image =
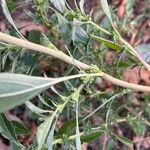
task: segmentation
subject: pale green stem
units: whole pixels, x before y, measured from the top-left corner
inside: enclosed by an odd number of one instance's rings
[[[147,69],[150,73],[150,65],[149,64],[144,61],[146,60],[143,60],[143,59],[133,47],[126,41],[121,37],[119,38],[121,42],[125,44],[131,51],[131,53],[132,51],[139,60],[145,67],[146,69],[147,67]]]
[[[98,29],[102,32],[103,32],[108,35],[111,36],[112,34],[108,31],[104,29],[92,21],[90,21],[86,22],[92,25]]]
[[[43,53],[48,54],[65,62],[69,64],[80,66],[81,68],[86,70],[91,68],[90,65],[88,65],[75,59],[74,60],[70,57],[64,53],[58,50],[51,49],[34,43],[28,41],[22,40],[24,39],[19,39],[15,37],[5,34],[1,32],[0,33],[0,41],[6,42],[9,43],[14,44],[21,47],[34,51]],[[115,78],[103,72],[99,73],[99,75],[104,79],[116,85],[123,87],[132,89],[137,91],[141,91],[148,92],[150,93],[150,87],[148,86],[144,86],[131,83],[126,82]]]
[[[146,60],[143,60],[143,59],[138,53],[128,42],[124,40],[114,26],[113,27],[115,31],[119,37],[119,40],[131,50],[131,54],[133,51],[134,54],[145,67],[145,69],[146,67],[149,72],[150,72],[150,65],[149,64],[144,61]],[[88,23],[92,24],[92,25],[101,31],[109,35],[111,35],[111,33],[102,28],[96,24],[92,21],[88,21]]]

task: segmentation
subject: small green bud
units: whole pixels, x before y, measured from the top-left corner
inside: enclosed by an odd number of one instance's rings
[[[97,65],[91,65],[89,72],[90,73],[100,73],[101,71]]]
[[[127,51],[128,49],[129,48],[125,45],[122,46],[122,51]]]
[[[117,32],[115,30],[114,32],[113,30],[112,35],[114,42],[118,41],[119,40],[119,36]]]
[[[79,89],[75,89],[74,93],[71,95],[71,100],[75,101],[75,102],[79,100],[80,94],[80,90]]]
[[[87,77],[82,77],[81,80],[81,82],[85,84],[90,83],[91,84],[94,80],[94,78],[89,76],[85,76]]]

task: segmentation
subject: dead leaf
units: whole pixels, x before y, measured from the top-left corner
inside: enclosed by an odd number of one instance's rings
[[[143,136],[136,136],[133,141],[137,146],[137,147],[141,147],[145,149],[146,149],[150,148],[150,136],[145,137]]]
[[[150,75],[148,71],[146,69],[142,68],[135,67],[135,68],[130,69],[126,69],[123,73],[124,80],[128,82],[137,84],[148,85],[149,87],[150,83]]]
[[[0,22],[0,31],[3,32],[6,30],[6,24],[4,22]]]
[[[126,0],[123,0],[118,9],[118,12],[117,13],[119,17],[123,17],[125,14]]]

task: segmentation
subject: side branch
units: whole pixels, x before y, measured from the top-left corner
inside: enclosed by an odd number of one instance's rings
[[[73,65],[78,66],[83,69],[85,69],[85,70],[90,68],[90,66],[77,60],[70,57],[64,53],[58,50],[51,49],[34,43],[20,39],[17,38],[0,32],[0,41],[6,42],[9,43],[16,45],[20,47],[27,48],[27,49],[43,53],[48,54],[65,62]],[[123,87],[132,89],[138,91],[150,92],[150,88],[149,86],[145,86],[129,83],[115,78],[105,73],[103,73],[102,78],[116,85]]]
[[[150,73],[150,66],[138,53],[131,45],[122,38],[120,36],[120,41],[126,45],[135,55],[143,65],[143,67],[144,65],[146,69],[147,67],[147,69]]]

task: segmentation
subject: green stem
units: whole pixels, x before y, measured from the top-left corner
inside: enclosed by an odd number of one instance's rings
[[[147,69],[150,73],[150,65],[149,64],[144,61],[146,60],[143,60],[143,59],[133,47],[119,35],[119,40],[127,46],[131,51],[131,53],[132,51],[139,60],[145,67],[146,69],[147,67]]]
[[[97,108],[91,113],[85,117],[82,121],[84,121],[90,117],[94,114],[100,109],[108,103],[114,99],[122,94],[123,93],[119,93],[115,95],[109,99]]]
[[[46,25],[49,29],[51,26],[47,18],[46,17],[45,11],[42,7],[38,1],[39,0],[34,0],[34,3],[37,8],[38,15],[41,19],[42,21],[45,25],[45,27]]]
[[[60,143],[64,142],[63,141],[63,139],[61,138],[57,139],[55,139],[53,143],[53,145]],[[69,137],[69,140],[74,140],[76,137],[76,135],[73,135]],[[84,133],[85,132],[80,132],[80,136],[82,136]]]
[[[98,29],[102,32],[103,32],[108,35],[111,36],[112,34],[108,31],[104,29],[92,21],[90,21],[86,22],[92,25]]]
[[[143,59],[138,53],[128,42],[124,40],[114,26],[113,27],[114,29],[119,38],[119,39],[124,45],[128,47],[132,54],[133,53],[145,67],[145,69],[146,67],[149,72],[150,72],[150,65],[149,64],[144,61],[146,60],[143,60]],[[104,29],[99,26],[92,21],[88,21],[88,23],[92,25],[101,31],[109,35],[111,35],[111,33]]]

